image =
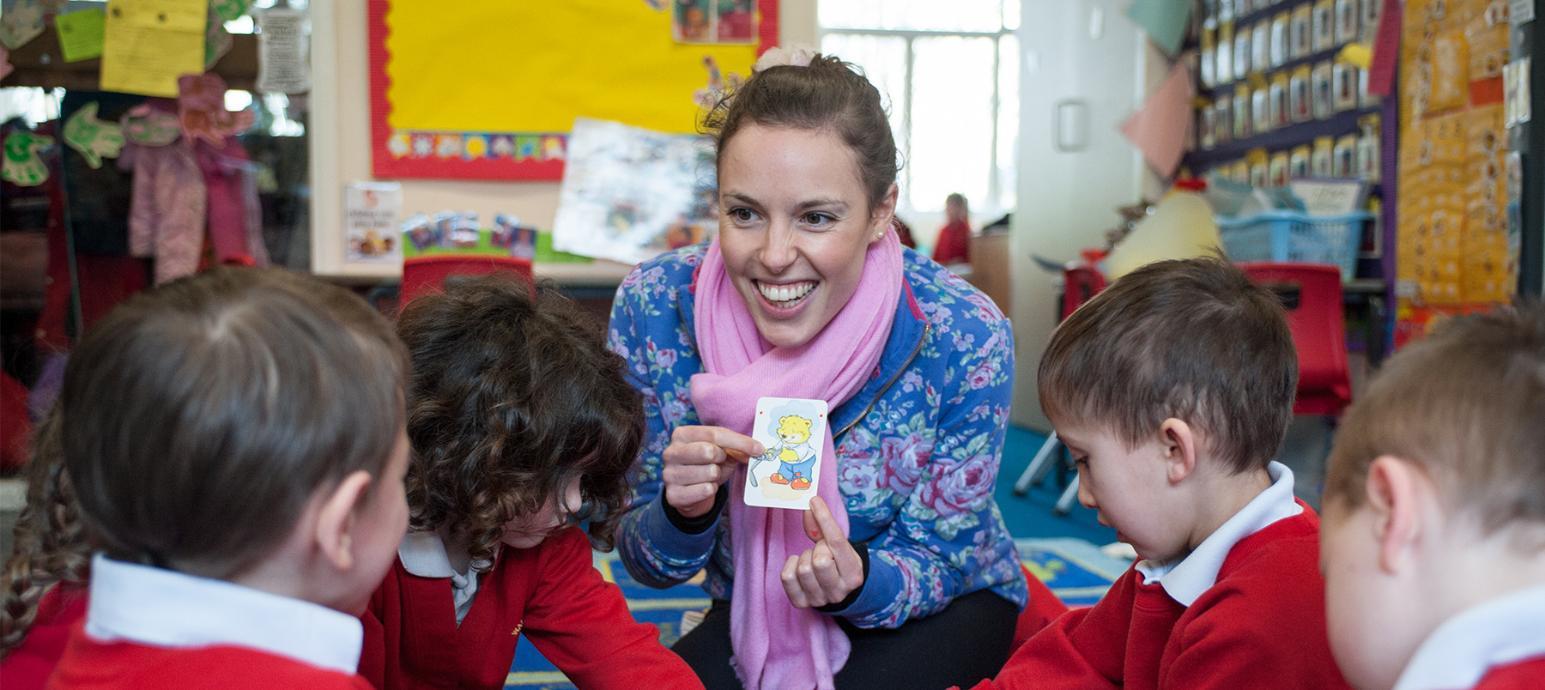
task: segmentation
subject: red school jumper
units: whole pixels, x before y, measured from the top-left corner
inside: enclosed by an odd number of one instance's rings
[[[579,688],[699,688],[703,687],[686,663],[659,643],[657,629],[634,620],[618,587],[605,581],[592,565],[592,552],[586,535],[576,527],[567,527],[530,549],[501,548],[492,569],[482,575],[469,611],[458,627],[450,579],[417,577],[409,573],[399,559],[373,595],[363,619],[366,633],[359,671],[380,690],[449,687],[503,689],[522,632]]]
[[[1094,607],[1069,611],[1024,644],[993,681],[985,681],[976,688],[1112,688],[1141,689],[1348,688],[1332,658],[1327,639],[1322,578],[1318,569],[1318,518],[1306,505],[1303,513],[1273,523],[1236,543],[1221,566],[1216,582],[1189,607],[1179,604],[1157,583],[1145,586],[1135,568],[1127,571]]]
[[[89,589],[84,585],[60,583],[50,587],[39,602],[36,616],[21,644],[0,660],[0,674],[5,690],[41,690],[58,664],[65,650],[73,630],[86,616]]]
[[[1495,667],[1488,671],[1475,686],[1475,690],[1538,690],[1545,687],[1545,656],[1538,656],[1506,665]]]
[[[126,642],[100,642],[89,637],[81,624],[75,628],[55,673],[49,680],[48,688],[59,690],[161,690],[169,687],[184,690],[267,690],[273,688],[303,688],[323,690],[371,690],[371,686],[361,677],[315,666],[296,660],[252,649],[225,645],[188,648],[166,648]]]

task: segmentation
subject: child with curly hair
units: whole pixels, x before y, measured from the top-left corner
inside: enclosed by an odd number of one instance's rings
[[[4,677],[7,690],[41,690],[62,654],[71,627],[85,617],[91,550],[59,453],[57,416],[51,415],[37,429],[27,470],[28,479],[27,502],[14,528],[15,545],[0,575],[0,677]]]
[[[413,451],[407,482],[412,524],[393,568],[373,596],[365,618],[367,639],[360,672],[382,689],[432,687],[503,688],[522,633],[579,687],[702,687],[684,662],[661,645],[654,627],[633,621],[620,591],[592,567],[592,544],[607,549],[628,491],[625,476],[641,444],[643,418],[639,394],[623,379],[622,360],[603,346],[600,327],[583,319],[576,305],[549,288],[536,289],[505,276],[461,280],[406,305],[397,330],[410,351],[413,371],[408,391],[408,431]],[[588,538],[578,525],[588,521]]]

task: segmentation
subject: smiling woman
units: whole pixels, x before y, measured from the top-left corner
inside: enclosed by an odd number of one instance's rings
[[[850,65],[831,57],[797,53],[781,65],[765,58],[749,81],[715,108],[707,122],[716,134],[721,228],[716,243],[674,251],[639,266],[620,287],[613,309],[609,344],[628,361],[631,382],[643,393],[647,435],[632,477],[632,499],[617,528],[622,560],[637,581],[663,587],[682,582],[707,567],[705,586],[715,601],[705,620],[674,646],[709,688],[964,686],[996,672],[1004,660],[1027,589],[1009,536],[992,498],[1008,412],[1013,344],[1008,322],[989,299],[927,258],[902,248],[892,228],[896,197],[897,151],[875,88]],[[766,451],[749,434],[757,399],[763,397],[823,399],[832,409],[827,433],[809,440],[823,449],[811,510],[802,513],[745,505],[743,462]]]

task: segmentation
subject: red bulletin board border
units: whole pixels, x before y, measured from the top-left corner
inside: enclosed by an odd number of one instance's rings
[[[389,82],[386,65],[388,59],[386,15],[393,0],[369,0],[367,5],[372,173],[378,179],[449,179],[547,181],[562,180],[563,160],[518,160],[513,156],[470,159],[462,157],[394,157],[389,150],[390,129],[388,122],[390,107],[387,97]],[[759,16],[757,51],[759,55],[778,44],[778,0],[756,0]],[[554,134],[567,138],[565,133],[520,133],[520,136],[535,136],[544,140]]]

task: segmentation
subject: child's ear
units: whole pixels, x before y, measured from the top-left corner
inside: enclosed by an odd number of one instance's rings
[[[1408,568],[1413,558],[1412,550],[1421,535],[1420,510],[1418,503],[1418,472],[1414,466],[1393,456],[1379,456],[1370,464],[1366,481],[1367,506],[1373,511],[1374,536],[1379,548],[1378,567],[1387,574],[1396,574]]]
[[[1177,418],[1168,418],[1161,423],[1159,434],[1168,481],[1173,485],[1185,479],[1195,470],[1197,448],[1195,435],[1188,423]]]
[[[361,470],[347,475],[330,492],[323,496],[316,525],[316,544],[325,559],[338,570],[345,571],[353,567],[354,559],[352,537],[356,522],[356,514],[367,498],[367,493],[373,479],[370,474]]]

